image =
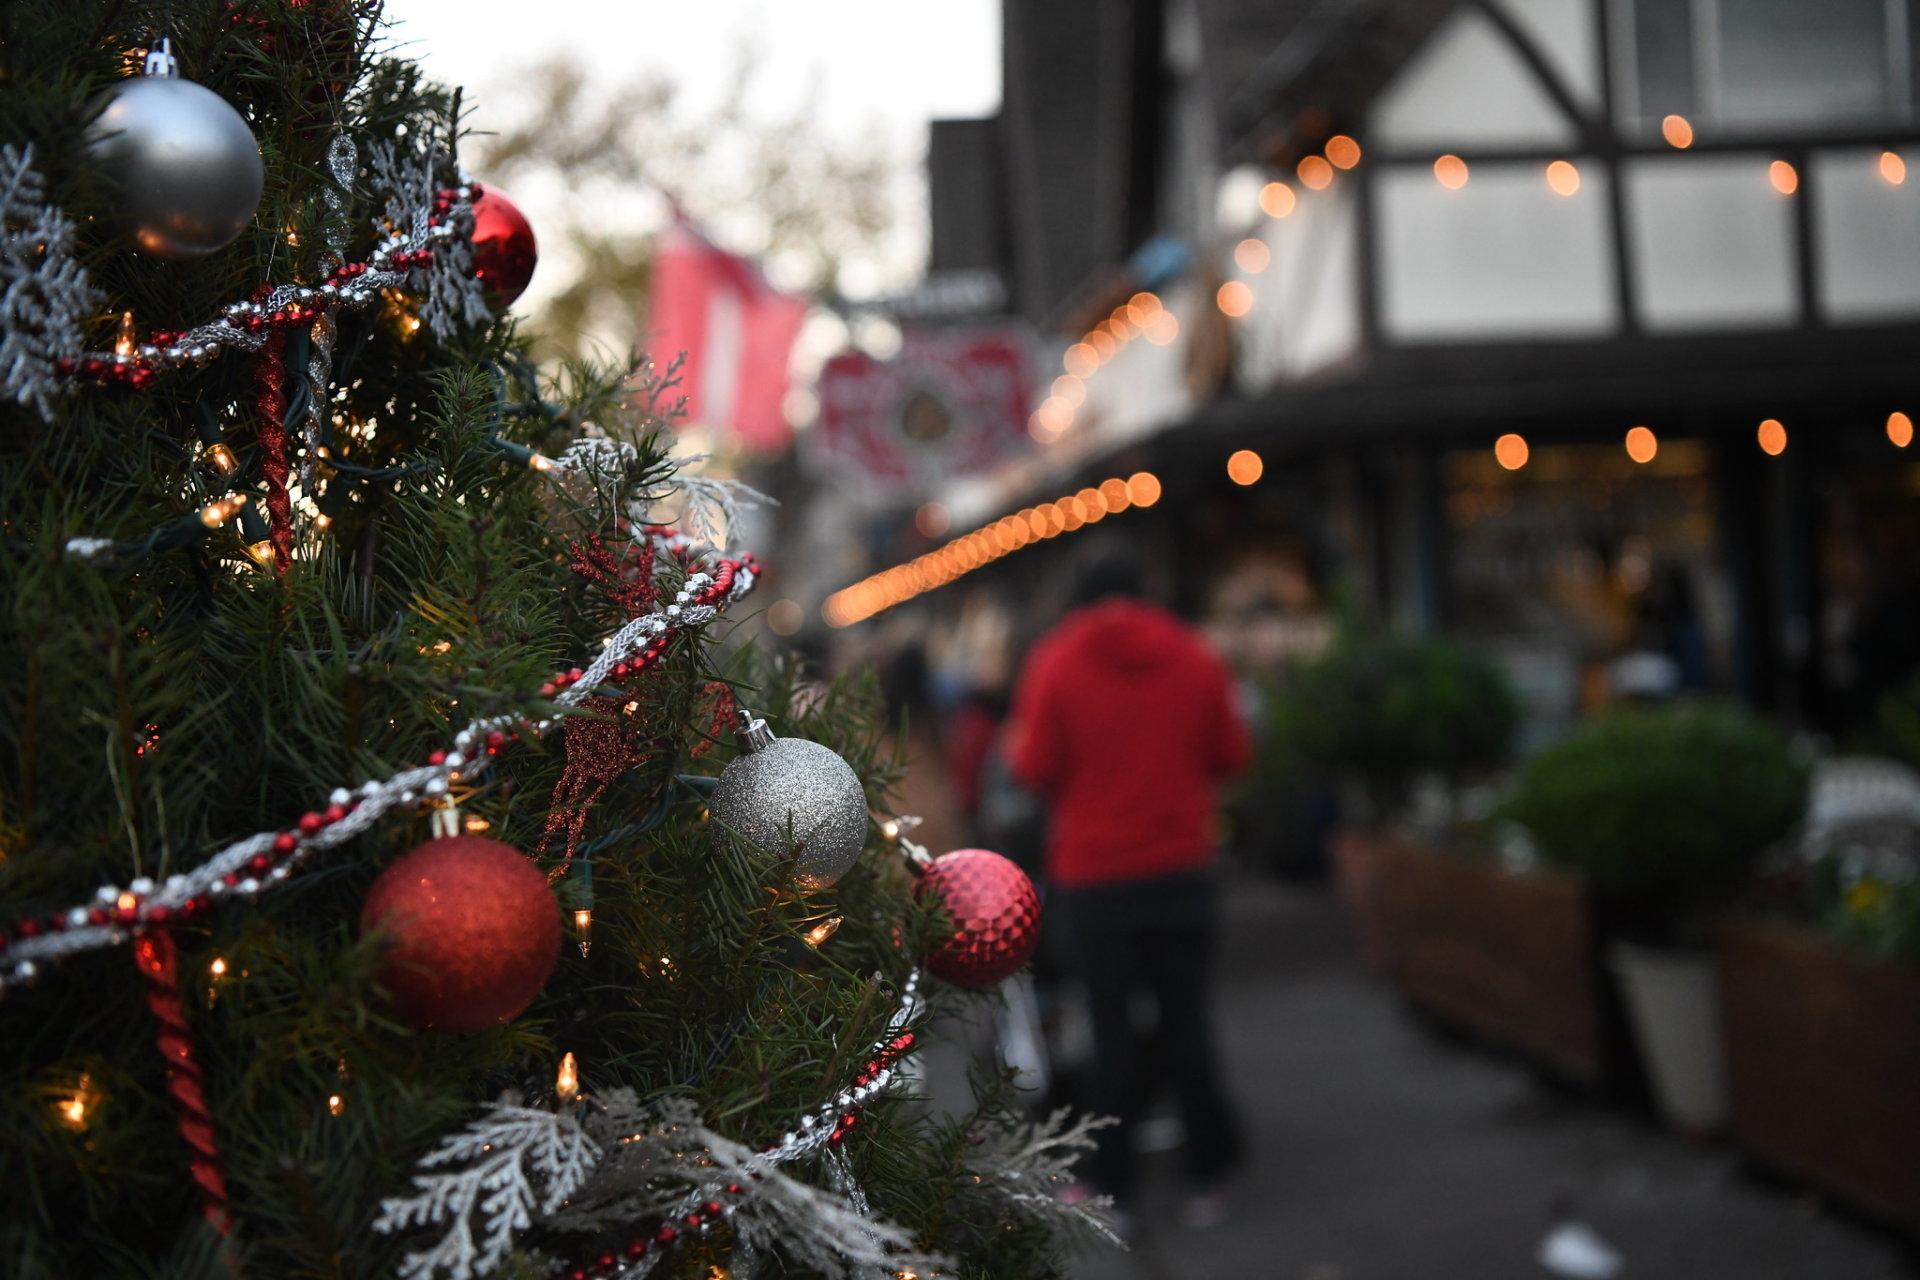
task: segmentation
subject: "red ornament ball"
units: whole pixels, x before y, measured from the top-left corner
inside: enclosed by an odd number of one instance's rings
[[[536,240],[530,223],[514,203],[496,188],[485,185],[472,202],[474,221],[474,276],[486,287],[491,305],[503,311],[525,291],[537,266],[538,257]]]
[[[915,890],[920,895],[934,894],[950,915],[954,933],[926,958],[930,972],[953,985],[972,988],[995,985],[1020,969],[1030,957],[1039,939],[1040,905],[1037,893],[1026,872],[1004,856],[983,849],[960,849],[935,859]]]
[[[522,1013],[542,988],[555,966],[561,942],[560,911],[544,876],[532,861],[500,841],[470,836],[433,838],[402,856],[375,881],[362,908],[361,930],[385,935],[378,976],[404,1018],[423,1029],[475,1032],[496,1026]]]

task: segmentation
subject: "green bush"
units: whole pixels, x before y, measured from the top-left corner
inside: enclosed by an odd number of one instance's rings
[[[1362,786],[1376,817],[1384,817],[1403,805],[1412,782],[1421,774],[1436,773],[1453,780],[1499,766],[1509,760],[1519,716],[1518,699],[1501,670],[1462,643],[1435,636],[1343,634],[1319,660],[1299,668],[1273,703],[1269,751],[1292,756],[1317,769]]]
[[[1545,861],[1579,872],[1601,899],[1675,921],[1698,907],[1704,897],[1739,880],[1766,847],[1801,819],[1807,800],[1809,769],[1777,728],[1736,707],[1707,703],[1684,703],[1660,708],[1623,710],[1601,717],[1527,761],[1501,814],[1530,830]]]

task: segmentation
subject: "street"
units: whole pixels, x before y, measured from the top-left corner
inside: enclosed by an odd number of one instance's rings
[[[1625,1260],[1617,1275],[1635,1280],[1877,1280],[1914,1275],[1897,1239],[1828,1208],[1816,1197],[1748,1173],[1731,1147],[1671,1136],[1640,1116],[1562,1093],[1536,1081],[1524,1066],[1432,1033],[1402,1010],[1387,986],[1362,972],[1337,906],[1326,890],[1247,881],[1231,891],[1218,1002],[1225,1057],[1246,1121],[1250,1152],[1231,1219],[1221,1228],[1199,1232],[1174,1226],[1174,1152],[1151,1155],[1131,1253],[1082,1254],[1072,1274],[1083,1280],[1171,1280],[1226,1275],[1295,1280],[1536,1280],[1551,1275],[1535,1258],[1549,1231],[1570,1218],[1585,1222]]]

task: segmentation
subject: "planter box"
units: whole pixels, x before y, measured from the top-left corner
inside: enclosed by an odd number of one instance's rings
[[[1341,827],[1334,835],[1331,848],[1334,885],[1350,919],[1364,964],[1375,973],[1389,976],[1393,971],[1393,941],[1385,913],[1381,888],[1384,861],[1394,849],[1405,845],[1403,839],[1390,833]]]
[[[1727,922],[1716,937],[1735,1138],[1761,1163],[1810,1183],[1920,1234],[1920,968],[1863,961],[1803,930],[1745,922]]]
[[[1377,849],[1375,890],[1390,948],[1392,975],[1409,1001],[1480,1036],[1523,1053],[1568,1082],[1597,1090],[1612,1083],[1618,1045],[1609,1016],[1586,895],[1578,880],[1545,872],[1511,873],[1491,865],[1397,841]]]

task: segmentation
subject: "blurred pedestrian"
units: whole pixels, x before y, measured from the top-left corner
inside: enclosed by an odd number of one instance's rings
[[[1226,1216],[1226,1180],[1240,1157],[1235,1118],[1221,1080],[1210,1013],[1210,967],[1216,935],[1214,816],[1219,783],[1244,769],[1250,753],[1249,737],[1237,711],[1231,674],[1194,629],[1143,596],[1135,561],[1114,554],[1088,565],[1075,587],[1072,611],[1033,647],[1016,689],[1009,745],[1014,775],[1044,795],[1051,814],[1044,858],[1049,935],[1064,966],[1086,986],[1094,1052],[1087,1070],[1089,1106],[1122,1122],[1104,1131],[1088,1172],[1091,1182],[1125,1207],[1135,1188],[1131,1135],[1152,1087],[1132,1023],[1135,998],[1145,994],[1158,1009],[1153,1060],[1172,1084],[1185,1130],[1186,1219],[1205,1226]]]

